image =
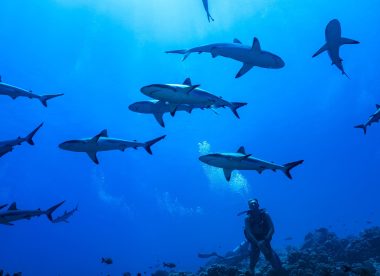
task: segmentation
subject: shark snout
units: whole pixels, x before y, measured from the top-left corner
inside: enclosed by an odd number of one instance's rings
[[[140,107],[141,106],[137,103],[132,103],[134,104],[129,105],[129,107],[128,107],[130,111],[137,112],[139,111]]]
[[[144,94],[148,96],[157,91],[157,87],[154,85],[147,85],[149,86],[145,86],[140,89],[140,91]]]
[[[275,62],[276,68],[283,68],[285,66],[285,62],[278,56],[274,56],[273,58]]]
[[[202,155],[204,156],[200,156],[199,159],[201,162],[208,164],[210,164],[211,158],[209,155]]]

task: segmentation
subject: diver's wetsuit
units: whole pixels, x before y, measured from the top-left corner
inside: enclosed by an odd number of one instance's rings
[[[269,215],[263,209],[259,209],[253,212],[248,212],[245,221],[245,226],[244,233],[247,239],[251,244],[250,267],[251,272],[254,276],[255,268],[259,258],[260,252],[262,252],[266,259],[271,264],[274,269],[278,270],[282,270],[282,265],[280,260],[277,254],[273,250],[270,243],[274,232],[274,227],[271,219]]]

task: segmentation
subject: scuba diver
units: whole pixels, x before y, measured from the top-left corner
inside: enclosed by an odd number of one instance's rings
[[[272,221],[268,213],[264,209],[260,209],[259,203],[257,199],[252,199],[248,201],[249,210],[239,213],[242,214],[246,214],[244,233],[246,238],[251,245],[250,264],[250,272],[255,276],[255,268],[259,258],[261,252],[265,257],[268,262],[272,265],[273,269],[280,272],[283,271],[282,265],[280,260],[277,254],[273,250],[270,243],[274,232],[274,226]]]

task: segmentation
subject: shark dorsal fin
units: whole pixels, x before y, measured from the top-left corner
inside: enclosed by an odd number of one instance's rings
[[[236,38],[233,40],[233,44],[234,43],[242,44],[240,40]]]
[[[376,104],[376,108],[379,109],[380,109],[380,105],[378,104]]]
[[[98,142],[99,138],[102,137],[108,137],[108,134],[107,129],[102,130],[99,134],[98,134],[91,139],[91,142],[95,142],[94,143]]]
[[[14,210],[12,211],[17,210],[16,202],[14,202],[9,206],[8,210]]]
[[[185,85],[192,86],[192,83],[190,78],[186,78],[183,83]]]
[[[247,155],[245,150],[244,146],[242,146],[236,151],[239,153],[244,154],[242,155]]]
[[[253,51],[261,51],[261,48],[259,40],[255,37],[253,41],[252,48]]]

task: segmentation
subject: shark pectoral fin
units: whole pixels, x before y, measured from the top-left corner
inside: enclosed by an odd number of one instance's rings
[[[254,38],[252,45],[252,50],[254,51],[261,52],[261,48],[259,40],[255,37]]]
[[[191,86],[192,84],[192,83],[190,78],[186,78],[183,83],[185,85]]]
[[[7,220],[0,218],[0,224],[11,226],[15,225],[10,223],[7,221]]]
[[[240,40],[236,38],[233,40],[233,44],[234,43],[242,44]]]
[[[97,152],[86,152],[91,160],[96,164],[99,164],[99,162],[97,158]]]
[[[246,152],[244,146],[243,146],[239,147],[239,149],[237,151],[237,153],[240,153],[246,155]]]
[[[218,48],[217,47],[213,47],[212,49],[211,47],[210,53],[212,57],[213,58],[215,58],[220,55],[214,51]]]
[[[327,46],[327,44],[325,44],[312,56],[313,58],[317,56],[328,49]]]
[[[177,109],[177,105],[173,105],[171,108],[170,114],[173,118],[175,116]]]
[[[165,124],[163,118],[163,113],[155,113],[153,114],[156,120],[160,125],[160,126],[165,127]]]
[[[245,74],[253,68],[255,66],[252,64],[244,63],[242,67],[239,71],[235,77],[235,78],[239,78]]]
[[[14,100],[19,96],[9,96]]]
[[[342,37],[340,41],[340,45],[351,44],[358,44],[361,42],[351,39]]]
[[[253,155],[251,154],[245,154],[244,156],[240,157],[239,156],[239,161],[241,161],[247,159],[251,156]]]
[[[231,177],[232,171],[231,169],[223,169],[224,175],[227,181],[230,181]]]
[[[187,94],[189,94],[195,89],[199,87],[201,85],[191,85],[187,88],[186,88],[184,92]]]

